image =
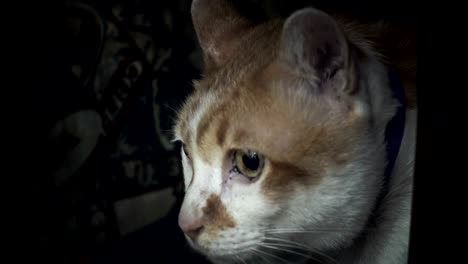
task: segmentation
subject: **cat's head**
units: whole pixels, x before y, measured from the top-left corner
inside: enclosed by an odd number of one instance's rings
[[[258,23],[244,17],[226,1],[197,0],[192,3],[193,22],[204,54],[205,69],[202,79],[194,83],[195,89],[180,110],[175,128],[176,140],[183,142],[182,155],[186,193],[179,217],[179,224],[191,245],[214,261],[235,262],[256,258],[258,264],[263,259],[272,264],[289,251],[297,251],[303,246],[319,251],[344,246],[360,232],[365,223],[378,189],[380,173],[383,169],[385,156],[369,103],[368,92],[364,88],[366,75],[360,72],[360,60],[368,55],[353,46],[335,21],[325,13],[311,8],[297,11],[284,21],[280,20]]]

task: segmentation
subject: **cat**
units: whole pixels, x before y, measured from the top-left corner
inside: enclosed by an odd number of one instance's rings
[[[185,189],[185,195],[179,216],[179,225],[192,248],[204,255],[213,263],[331,263],[395,264],[406,262],[408,252],[417,107],[401,108],[405,101],[394,96],[389,73],[391,67],[368,39],[355,27],[311,6],[296,11],[286,18],[258,22],[245,17],[227,0],[194,0],[191,9],[193,22],[204,57],[203,78],[194,82],[194,90],[179,109],[174,129],[174,141],[180,141]],[[398,150],[388,151],[387,134],[390,121],[402,116],[403,126],[396,128]],[[393,166],[387,166],[393,155],[396,160]],[[387,178],[385,172],[389,167],[391,171]]]

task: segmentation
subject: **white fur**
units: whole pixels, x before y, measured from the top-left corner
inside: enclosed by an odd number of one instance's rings
[[[395,165],[390,180],[388,193],[382,202],[377,228],[367,233],[363,240],[341,252],[338,258],[338,263],[353,264],[397,264],[406,263],[408,250],[411,213],[412,187],[415,153],[416,131],[416,122],[417,110],[409,110],[406,114],[406,121],[404,135]],[[379,141],[383,138],[386,125],[395,112],[396,100],[392,100],[389,87],[381,84],[389,82],[383,77],[386,71],[376,72],[375,70],[379,63],[375,62],[367,66],[369,84],[370,98],[373,108],[373,115],[376,119],[379,133]],[[382,65],[380,69],[384,69]]]
[[[195,217],[199,217],[209,195],[214,194],[218,195],[238,225],[233,229],[228,229],[224,231],[214,240],[208,239],[204,239],[204,235],[202,234],[197,245],[192,245],[197,249],[202,251],[210,256],[215,261],[220,256],[224,256],[232,254],[237,254],[245,248],[253,247],[261,241],[262,235],[260,226],[251,225],[256,223],[258,219],[264,218],[264,212],[271,212],[264,207],[270,202],[257,195],[260,191],[258,185],[233,184],[229,187],[224,189],[222,181],[225,176],[226,171],[221,167],[221,159],[208,164],[197,157],[196,154],[191,154],[195,157],[191,166],[184,155],[184,167],[188,173],[194,170],[194,178],[186,177],[185,181],[187,190],[181,210],[181,214],[191,214]]]
[[[381,217],[377,229],[369,233],[362,243],[347,250],[339,259],[339,263],[386,264],[398,264],[407,262],[409,241],[411,214],[412,188],[414,167],[416,134],[416,126],[417,110],[409,110],[406,115],[406,125],[403,139],[398,157],[390,181],[390,185],[389,192],[382,203],[383,205]]]

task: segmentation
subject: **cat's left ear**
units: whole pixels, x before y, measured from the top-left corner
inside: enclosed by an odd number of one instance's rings
[[[343,92],[347,90],[353,89],[355,79],[354,66],[350,54],[350,48],[347,40],[345,36],[334,19],[327,14],[319,10],[312,8],[307,8],[295,12],[287,19],[283,27],[280,48],[280,58],[285,65],[291,70],[303,78],[317,81],[318,89],[322,91],[326,91]]]

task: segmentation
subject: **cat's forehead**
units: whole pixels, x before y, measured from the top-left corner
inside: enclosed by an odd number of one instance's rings
[[[317,184],[330,168],[344,165],[352,156],[352,149],[364,131],[352,114],[333,110],[329,107],[324,99],[307,92],[310,86],[294,81],[278,67],[270,65],[263,69],[231,82],[214,82],[208,79],[203,79],[196,84],[197,88],[187,100],[178,117],[176,132],[188,147],[191,155],[208,166],[218,167],[223,166],[231,150],[254,150],[265,156],[268,161],[267,171],[261,182],[262,193],[275,200],[287,193],[286,189],[298,182],[302,185]]]
[[[249,81],[238,87],[233,87],[227,90],[197,91],[188,100],[178,122],[178,128],[194,159],[201,161],[208,166],[218,167],[222,166],[227,157],[230,150],[241,149],[248,149],[257,151],[266,157],[268,161],[267,171],[260,183],[262,193],[273,200],[279,199],[292,190],[296,183],[302,185],[315,185],[325,176],[328,169],[345,164],[352,156],[352,146],[356,144],[355,140],[363,130],[350,119],[343,116],[326,113],[327,107],[321,107],[319,99],[308,98],[296,93],[289,94],[284,92],[284,87],[262,86],[258,83]]]
[[[260,72],[228,86],[208,88],[199,87],[187,101],[177,121],[176,132],[180,138],[190,147],[196,149],[205,159],[210,160],[210,153],[219,153],[219,149],[247,148],[265,152],[274,157],[281,158],[288,156],[289,160],[302,155],[308,150],[299,146],[319,136],[325,141],[327,137],[333,137],[334,133],[329,133],[325,131],[336,131],[338,126],[344,126],[343,121],[339,115],[329,115],[325,118],[323,112],[327,109],[320,106],[321,101],[313,102],[314,98],[308,98],[296,92],[288,93],[284,86],[288,84],[280,81],[272,82],[264,78]],[[278,78],[278,74],[271,74],[270,70],[267,75]],[[202,81],[198,85],[206,85],[211,83]]]

